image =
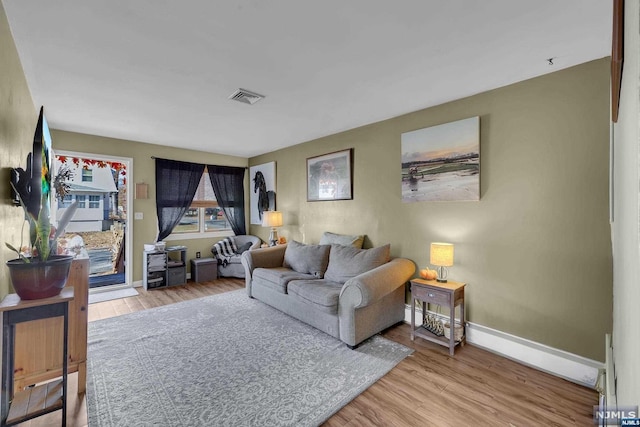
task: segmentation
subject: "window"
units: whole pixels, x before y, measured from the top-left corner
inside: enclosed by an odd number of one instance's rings
[[[58,200],[58,209],[67,208],[71,205],[72,201],[72,197],[70,194],[66,194],[68,195],[65,195],[63,200],[62,201]]]
[[[86,208],[86,195],[77,195],[75,196],[77,203],[77,208]]]
[[[173,230],[172,235],[181,235],[182,238],[185,233],[196,233],[200,234],[204,237],[209,237],[212,235],[207,233],[219,232],[224,235],[232,234],[230,225],[225,217],[223,209],[218,206],[208,173],[205,169],[190,208],[183,216],[178,226]]]
[[[93,180],[92,172],[94,172],[90,169],[82,169],[82,182],[92,182]]]
[[[100,207],[100,196],[96,195],[90,195],[89,198],[89,208],[96,209]]]

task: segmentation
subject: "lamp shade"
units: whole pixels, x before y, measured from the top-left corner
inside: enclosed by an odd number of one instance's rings
[[[448,267],[453,265],[454,249],[454,245],[449,243],[435,243],[431,243],[430,252],[430,261],[431,265]]]
[[[278,211],[263,211],[262,226],[265,227],[279,227],[283,225],[282,216],[282,212]]]

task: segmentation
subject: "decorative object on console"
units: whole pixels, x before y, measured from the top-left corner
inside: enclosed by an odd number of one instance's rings
[[[352,149],[348,149],[311,158],[307,158],[307,201],[338,200],[348,200],[353,199],[352,190]]]
[[[462,325],[458,322],[455,323],[454,332],[454,341],[457,342],[461,341],[462,338],[464,334],[464,329]],[[445,322],[447,323],[444,323],[443,332],[445,338],[450,339],[451,328],[449,322]]]
[[[447,267],[453,266],[454,248],[453,244],[447,243],[443,243],[433,242],[430,247],[430,263],[438,267],[437,270],[438,274],[437,281],[443,283],[447,282],[448,271]]]
[[[432,333],[437,336],[441,336],[445,335],[445,326],[438,316],[440,312],[440,305],[437,305],[437,314],[431,313],[425,310],[423,313],[423,327]]]
[[[50,213],[52,193],[51,164],[52,160],[51,137],[43,109],[41,107],[33,142],[33,150],[27,157],[26,171],[20,168],[12,169],[11,186],[25,213],[25,219],[30,225],[30,246],[24,249],[21,242],[17,248],[6,242],[8,248],[17,253],[18,258],[7,262],[12,283],[16,292],[21,299],[36,299],[52,297],[58,295],[66,283],[73,256],[56,255],[58,247],[57,241],[77,209],[77,202],[72,203],[58,221],[57,230],[50,222]]]
[[[148,199],[148,184],[144,183],[136,183],[135,186],[135,199]]]
[[[402,164],[401,193],[403,202],[480,200],[480,118],[477,116],[466,119],[401,134],[401,160]]]
[[[278,243],[277,227],[281,227],[283,224],[282,216],[282,212],[278,211],[264,211],[262,214],[262,227],[271,227],[269,239],[270,246],[274,246]]]
[[[250,223],[260,225],[263,219],[263,212],[276,210],[276,162],[267,163],[250,167],[250,178],[253,182],[253,191],[250,192]]]
[[[419,273],[421,278],[428,280],[435,280],[437,277],[437,272],[426,267],[425,269],[421,269]]]

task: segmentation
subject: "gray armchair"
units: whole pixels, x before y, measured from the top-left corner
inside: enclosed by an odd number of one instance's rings
[[[225,258],[223,263],[222,258],[218,257],[214,247],[212,247],[213,256],[218,259],[218,277],[226,277],[245,278],[245,271],[241,261],[241,257],[242,253],[239,253],[233,256]],[[235,245],[239,250],[243,248],[248,244],[251,244],[247,250],[253,250],[259,248],[262,242],[259,237],[251,235],[240,235],[229,237],[234,241]]]

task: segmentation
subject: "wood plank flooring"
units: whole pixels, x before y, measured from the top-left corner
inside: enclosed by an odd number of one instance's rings
[[[598,403],[598,396],[595,391],[522,365],[468,344],[457,350],[454,357],[450,357],[447,348],[416,338],[415,342],[410,341],[410,325],[402,324],[393,327],[383,333],[385,337],[403,344],[415,350],[413,354],[328,420],[323,426],[328,427],[390,426],[398,427],[435,426],[592,426],[592,407]],[[168,304],[244,288],[244,279],[221,279],[216,281],[149,291],[138,289],[140,295],[123,299],[103,302],[89,305],[89,322]],[[77,394],[77,374],[71,374],[69,378],[68,426],[87,426],[86,398]],[[60,425],[61,415],[58,411],[21,424],[24,427],[46,427]]]

